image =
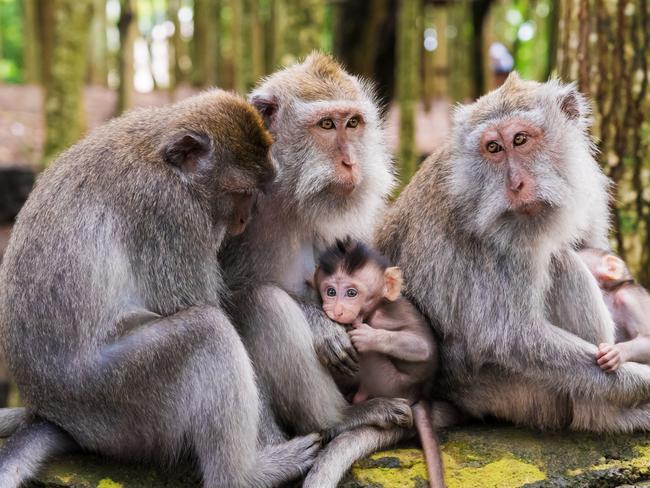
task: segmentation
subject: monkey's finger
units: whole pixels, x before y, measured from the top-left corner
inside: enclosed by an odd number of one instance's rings
[[[347,346],[337,342],[335,343],[330,343],[329,346],[332,357],[331,363],[332,367],[341,373],[348,376],[354,376],[359,370],[358,357],[356,351],[351,343]]]

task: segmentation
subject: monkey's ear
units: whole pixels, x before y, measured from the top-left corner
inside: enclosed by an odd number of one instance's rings
[[[307,279],[306,282],[309,287],[316,291],[318,291],[316,283],[317,283],[317,277],[319,270],[319,266],[316,266],[313,276]]]
[[[623,260],[617,256],[612,255],[608,255],[603,258],[604,267],[603,272],[604,278],[609,281],[613,281],[620,280],[624,277],[625,271],[625,264]]]
[[[257,92],[259,93],[253,93],[250,98],[250,102],[261,115],[267,128],[271,128],[275,114],[277,113],[278,105],[277,97],[269,94],[264,94]]]
[[[400,295],[403,281],[401,269],[398,267],[388,267],[384,272],[384,297],[390,301],[395,301]]]
[[[570,84],[565,86],[560,95],[559,102],[560,109],[569,120],[576,120],[580,118],[588,116],[589,112],[589,108],[588,103],[583,95],[579,92],[574,84]]]
[[[184,131],[173,136],[162,148],[162,157],[165,162],[187,172],[195,172],[207,163],[208,156],[210,151],[210,141],[207,135],[188,131]]]

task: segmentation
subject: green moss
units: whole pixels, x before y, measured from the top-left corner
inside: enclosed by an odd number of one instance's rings
[[[355,465],[352,470],[352,474],[357,481],[368,486],[376,486],[384,488],[402,488],[406,486],[416,486],[420,484],[426,486],[423,481],[427,479],[426,468],[420,449],[398,449],[383,453],[379,453],[372,455],[361,463]]]
[[[124,488],[122,484],[120,483],[115,482],[108,478],[105,478],[101,480],[97,486],[97,488]]]
[[[547,476],[536,466],[511,457],[510,457],[489,463],[477,468],[459,468],[455,470],[447,468],[446,472],[447,484],[448,488],[513,488],[520,487],[526,484],[544,480]]]

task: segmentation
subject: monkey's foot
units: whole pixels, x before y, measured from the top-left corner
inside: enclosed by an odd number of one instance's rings
[[[357,427],[364,426],[374,426],[383,429],[398,427],[409,429],[413,426],[413,418],[411,408],[409,403],[406,399],[396,398],[374,398],[365,402],[352,405],[347,409],[345,420],[322,432],[323,442],[328,442],[339,434]]]
[[[258,471],[263,472],[267,469],[273,473],[275,477],[285,481],[297,478],[305,474],[312,466],[321,448],[321,435],[314,433],[308,435],[294,438],[284,443],[265,447],[260,455]],[[279,477],[278,470],[283,471]]]

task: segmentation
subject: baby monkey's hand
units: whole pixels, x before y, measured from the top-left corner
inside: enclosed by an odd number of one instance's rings
[[[596,356],[597,362],[603,371],[610,373],[615,372],[623,362],[620,351],[616,344],[601,343],[599,344]]]
[[[347,332],[351,341],[357,351],[361,353],[371,351],[377,351],[379,348],[385,331],[383,330],[373,328],[367,324],[363,323],[352,324],[353,329]]]

